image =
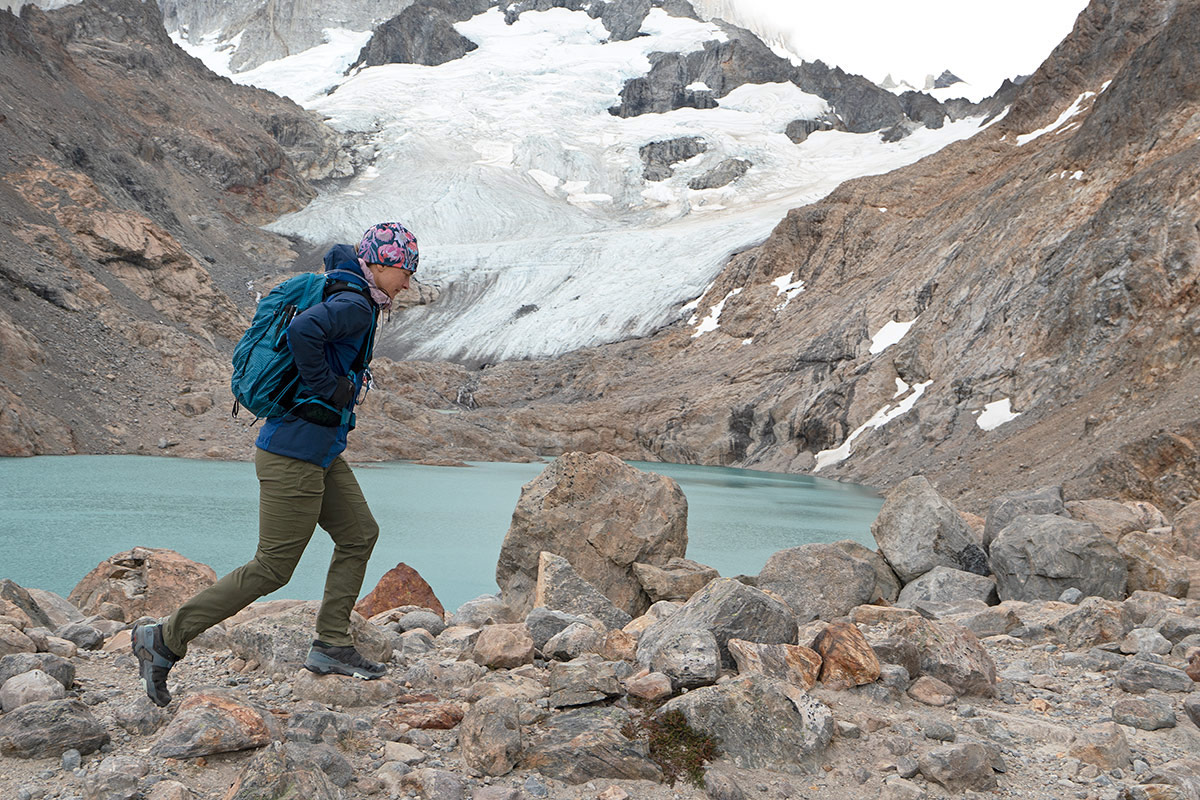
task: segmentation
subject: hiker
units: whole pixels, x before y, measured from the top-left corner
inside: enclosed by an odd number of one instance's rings
[[[325,290],[324,300],[296,314],[285,331],[299,376],[299,388],[287,414],[268,417],[256,439],[255,466],[260,485],[259,542],[254,558],[190,599],[161,623],[135,626],[132,636],[142,682],[150,699],[160,707],[171,702],[165,680],[174,664],[186,655],[188,643],[205,630],[287,583],[318,523],[329,534],[335,546],[316,623],[316,635],[303,666],[312,671],[373,679],[383,676],[387,668],[358,654],[350,635],[350,619],[379,530],[350,467],[342,456],[353,420],[349,415],[364,388],[363,369],[355,374],[354,365],[368,349],[380,309],[388,309],[397,293],[408,288],[419,261],[416,239],[404,226],[394,222],[377,224],[366,231],[356,248],[337,244],[324,255],[326,273],[340,269],[340,291]]]

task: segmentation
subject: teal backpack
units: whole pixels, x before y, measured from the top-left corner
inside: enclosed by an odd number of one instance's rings
[[[299,382],[299,376],[287,338],[287,329],[295,316],[339,291],[356,291],[368,297],[368,289],[357,274],[344,270],[334,270],[324,273],[308,273],[289,278],[258,301],[252,323],[234,348],[231,387],[235,400],[232,414],[236,417],[240,408],[246,408],[258,419],[282,416],[291,412],[301,403],[315,403],[341,416],[343,425],[353,416],[349,409],[335,409],[317,398],[306,398],[298,402],[295,397]],[[377,314],[350,369],[356,375],[364,370],[371,359],[377,322]],[[339,278],[347,275],[353,282]]]

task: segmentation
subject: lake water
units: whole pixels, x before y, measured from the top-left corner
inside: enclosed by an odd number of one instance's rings
[[[0,460],[0,578],[66,595],[85,574],[110,555],[139,546],[171,548],[224,574],[253,557],[257,534],[257,482],[252,464],[134,456],[68,456]],[[382,531],[364,581],[364,593],[401,560],[419,571],[449,611],[480,594],[496,592],[495,564],[523,484],[538,476],[546,464],[481,463],[465,468],[430,467],[406,463],[356,465],[356,474]],[[713,566],[726,576],[757,573],[773,552],[800,544],[852,539],[874,547],[869,528],[883,501],[872,489],[807,476],[669,464],[633,464],[675,478],[689,501],[689,558]],[[318,528],[289,585],[272,596],[319,600],[333,546]]]

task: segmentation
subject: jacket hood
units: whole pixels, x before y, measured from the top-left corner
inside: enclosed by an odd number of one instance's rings
[[[365,280],[358,258],[353,247],[345,244],[338,244],[329,249],[323,259],[326,272],[337,270],[343,270],[351,272]]]

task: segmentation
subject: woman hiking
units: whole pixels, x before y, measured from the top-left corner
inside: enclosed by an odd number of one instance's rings
[[[353,421],[352,411],[363,389],[365,369],[354,370],[355,361],[367,350],[381,309],[388,310],[396,294],[408,288],[419,261],[416,238],[400,223],[388,222],[369,227],[356,247],[336,245],[324,255],[325,272],[340,271],[339,291],[327,292],[324,300],[298,313],[287,327],[287,340],[300,378],[295,403],[285,414],[267,418],[256,440],[255,467],[260,486],[258,547],[253,559],[194,596],[161,623],[134,626],[132,637],[141,680],[150,699],[158,706],[166,706],[171,700],[166,681],[171,668],[186,655],[188,643],[205,630],[287,583],[317,525],[329,534],[335,546],[316,623],[316,635],[303,666],[314,672],[374,679],[385,675],[386,667],[363,657],[355,648],[350,634],[350,619],[379,530],[350,467],[342,456]]]

